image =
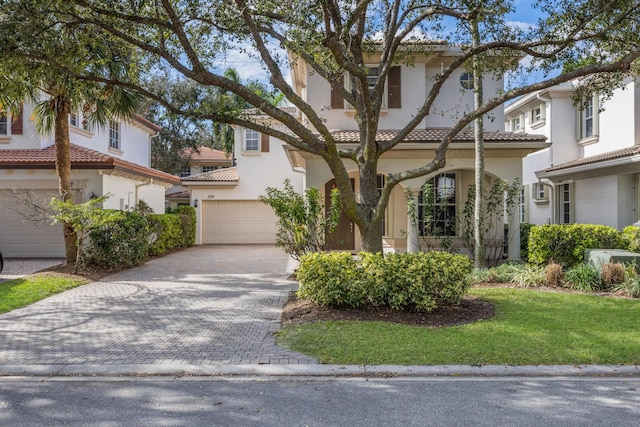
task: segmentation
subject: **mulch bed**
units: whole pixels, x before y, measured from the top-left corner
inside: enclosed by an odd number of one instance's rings
[[[493,305],[489,302],[470,296],[464,297],[459,305],[441,307],[429,313],[396,310],[382,307],[362,307],[358,308],[344,307],[326,307],[320,306],[308,300],[298,298],[295,292],[291,292],[288,300],[283,307],[281,326],[286,326],[319,321],[353,320],[376,321],[382,321],[434,328],[438,327],[464,324],[492,317],[495,313]]]

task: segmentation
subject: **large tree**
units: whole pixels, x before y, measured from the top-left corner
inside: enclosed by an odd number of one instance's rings
[[[34,105],[32,117],[37,131],[44,136],[53,135],[56,157],[55,165],[58,178],[59,199],[74,201],[71,180],[71,166],[69,124],[70,114],[77,114],[82,110],[83,124],[87,129],[105,126],[112,120],[120,120],[131,117],[143,104],[144,98],[139,92],[119,85],[83,80],[61,72],[28,52],[22,52],[11,49],[20,45],[20,34],[8,32],[0,43],[6,49],[0,57],[0,111],[5,109],[15,114],[22,110],[24,102]],[[54,56],[58,53],[72,52],[76,55],[74,65],[76,72],[88,72],[115,80],[127,79],[132,72],[129,61],[123,61],[123,54],[132,50],[115,39],[102,38],[78,37],[78,33],[86,33],[86,29],[74,28],[66,31],[52,20],[43,20],[34,26],[39,29],[44,24],[61,30],[56,39],[51,41],[46,48],[36,54]],[[71,263],[76,261],[77,250],[76,245],[77,237],[70,223],[63,222],[66,262]],[[87,42],[81,46],[74,43],[79,39]]]
[[[472,45],[469,25],[461,25],[459,32],[454,30],[456,23],[483,22],[491,13],[483,13],[484,2],[465,1],[371,0],[301,2],[260,0],[141,0],[116,2],[109,0],[0,0],[5,19],[13,23],[11,30],[21,34],[21,22],[34,20],[34,16],[52,16],[63,26],[94,28],[95,32],[124,41],[146,56],[150,68],[162,66],[204,85],[215,86],[235,95],[285,126],[285,132],[263,122],[257,123],[237,109],[215,109],[205,112],[212,120],[250,128],[276,137],[298,149],[321,156],[335,176],[343,209],[359,228],[364,250],[377,252],[382,250],[381,223],[392,189],[404,180],[428,175],[444,166],[447,147],[456,134],[507,100],[566,81],[598,74],[600,78],[594,81],[607,84],[628,74],[639,57],[640,6],[636,0],[559,0],[538,2],[544,18],[526,32],[509,26],[501,13],[494,24],[485,26],[481,39]],[[552,73],[535,83],[518,85],[491,96],[481,107],[461,115],[443,137],[434,157],[420,167],[388,175],[382,193],[378,193],[376,176],[379,157],[398,145],[429,114],[446,80],[458,69],[470,65],[474,58],[492,66],[483,68],[485,75],[515,70],[518,64],[512,59],[527,55],[529,68]],[[408,115],[404,125],[390,141],[376,141],[386,79],[393,64],[411,62],[412,55],[429,54],[430,46],[422,40],[423,36],[467,45],[456,59],[437,75],[420,108]],[[340,148],[319,112],[314,110],[288,82],[283,71],[290,61],[306,61],[312,71],[326,79],[353,107],[360,137],[359,143],[348,149]],[[282,92],[287,101],[298,108],[307,120],[304,124],[284,110],[270,104],[245,85],[228,78],[217,67],[233,49],[240,50],[252,58],[274,87]],[[366,65],[374,51],[379,52],[379,74],[371,92]],[[359,170],[359,195],[353,192],[344,159],[354,160]],[[62,71],[78,74],[65,58],[42,58]],[[117,83],[104,76],[85,73],[84,77],[95,81]],[[14,50],[38,49],[30,40],[24,40]],[[44,27],[38,34],[45,41],[57,35]],[[553,72],[566,62],[577,64],[558,74]],[[142,85],[148,96],[165,103],[160,96]],[[20,6],[26,3],[38,13],[24,14]],[[352,85],[343,85],[345,73],[351,75]],[[578,63],[584,57],[594,58],[587,64]],[[179,108],[165,102],[166,106],[180,112]],[[505,1],[507,11],[511,2]]]

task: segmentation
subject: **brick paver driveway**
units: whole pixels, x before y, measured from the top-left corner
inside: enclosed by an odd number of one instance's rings
[[[94,364],[284,364],[317,363],[312,358],[276,346],[273,334],[279,328],[280,308],[295,284],[285,279],[289,257],[279,249],[269,246],[199,246],[150,261],[144,265],[52,297],[30,306],[0,316],[0,365]]]

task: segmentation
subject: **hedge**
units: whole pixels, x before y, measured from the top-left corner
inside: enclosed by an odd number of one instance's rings
[[[388,254],[385,258],[381,254],[359,253],[359,262],[348,253],[314,253],[303,256],[297,274],[300,284],[298,295],[303,298],[308,298],[320,305],[340,306],[344,305],[355,307],[369,304],[405,310],[415,310],[428,312],[444,304],[457,304],[471,284],[469,274],[472,269],[472,262],[467,256],[434,251],[425,253]]]
[[[90,235],[85,253],[85,260],[87,264],[107,269],[135,266],[141,264],[147,259],[149,247],[149,225],[145,216],[135,212],[115,211],[113,221],[92,231]]]
[[[582,224],[548,224],[532,227],[529,235],[528,258],[529,262],[536,264],[543,264],[552,260],[561,264],[565,267],[571,267],[580,263],[584,260],[585,249],[624,249],[628,247],[619,231],[612,227],[602,225]]]

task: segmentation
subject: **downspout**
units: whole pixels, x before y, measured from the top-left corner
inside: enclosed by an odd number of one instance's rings
[[[550,188],[550,194],[549,201],[551,210],[550,217],[550,223],[555,225],[556,221],[556,217],[555,196],[555,184],[548,179],[544,178],[545,179],[538,179],[538,183]]]
[[[138,184],[135,185],[134,202],[135,200],[134,210],[137,205],[138,205],[139,199],[139,194],[138,189],[141,187],[150,185],[154,183],[154,181],[152,177],[149,182]]]

